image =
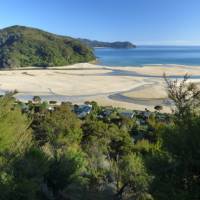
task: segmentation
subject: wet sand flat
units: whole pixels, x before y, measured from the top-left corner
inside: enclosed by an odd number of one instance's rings
[[[81,63],[70,66],[60,67],[55,67],[47,69],[29,68],[17,70],[8,70],[0,71],[0,91],[10,91],[17,90],[19,93],[15,96],[21,100],[26,101],[36,95],[40,95],[45,100],[68,101],[72,101],[72,103],[82,103],[86,101],[96,100],[100,105],[112,105],[116,107],[122,107],[130,109],[142,109],[147,108],[153,110],[155,104],[162,104],[163,100],[167,99],[166,86],[163,77],[163,72],[170,76],[176,76],[180,78],[186,74],[191,75],[191,81],[199,83],[200,81],[200,67],[188,66],[165,65],[159,66],[129,67],[114,67],[102,66],[86,63]],[[170,108],[166,105],[163,104],[165,112],[169,112]]]

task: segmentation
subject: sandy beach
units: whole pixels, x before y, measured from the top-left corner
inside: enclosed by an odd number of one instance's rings
[[[0,88],[1,92],[17,90],[19,92],[15,97],[23,101],[29,100],[35,95],[40,95],[43,100],[70,101],[74,103],[80,104],[86,101],[96,101],[101,105],[111,105],[115,107],[121,107],[129,109],[136,109],[143,110],[146,108],[153,110],[155,105],[163,105],[166,112],[170,112],[170,107],[167,102],[166,86],[163,77],[163,73],[172,78],[180,78],[187,73],[187,74],[191,76],[191,81],[200,82],[200,67],[188,66],[164,65],[137,67],[112,67],[102,66],[86,63],[81,63],[70,66],[60,67],[55,67],[48,69],[29,68],[9,71],[0,71]]]

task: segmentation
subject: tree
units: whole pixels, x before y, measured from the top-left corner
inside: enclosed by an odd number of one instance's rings
[[[32,137],[31,132],[29,128],[30,124],[30,120],[26,116],[22,114],[20,109],[16,106],[14,106],[14,100],[12,94],[8,94],[0,99],[0,199],[4,200],[9,199],[9,195],[12,193],[13,187],[14,178],[13,173],[13,168],[14,162],[25,154],[29,149],[32,145]]]
[[[31,147],[23,156],[21,156],[14,161],[11,168],[13,174],[12,191],[9,199],[18,200],[24,200],[28,199],[33,200],[37,199],[39,200],[43,200],[45,196],[51,196],[51,192],[49,189],[49,194],[47,195],[44,189],[46,185],[45,177],[49,169],[50,162],[48,156],[40,149],[35,147]]]
[[[54,112],[50,113],[51,112],[47,112],[43,115],[37,115],[37,114],[32,117],[34,117],[32,125],[34,136],[36,140],[40,145],[44,145],[45,143],[49,143],[55,149],[59,149],[66,148],[69,146],[75,145],[80,143],[82,136],[81,124],[79,119],[76,116],[71,110],[72,109],[68,106],[62,105],[61,106],[57,108]]]
[[[12,193],[13,198],[20,199],[53,199],[51,200],[60,199],[66,200],[76,197],[77,193],[82,193],[76,198],[81,199],[87,188],[87,177],[83,176],[86,171],[87,162],[86,157],[80,147],[80,143],[82,136],[82,132],[80,128],[80,122],[74,113],[72,113],[69,107],[65,105],[62,105],[54,112],[37,113],[33,115],[33,122],[32,126],[34,130],[33,134],[35,140],[34,147],[28,151],[22,156],[15,160],[12,166],[13,177],[13,181],[11,185],[14,189]]]
[[[168,80],[165,76],[166,83],[167,82],[169,98],[174,102],[174,118],[173,122],[167,125],[159,127],[157,130],[159,132],[158,137],[158,141],[160,145],[160,149],[153,153],[153,155],[149,157],[148,162],[149,167],[155,176],[155,178],[151,187],[151,191],[156,199],[164,199],[162,200],[174,199],[179,200],[196,199],[200,199],[200,158],[200,136],[199,132],[200,128],[200,115],[199,111],[200,101],[200,91],[194,83],[188,83],[188,78],[187,74],[181,82]]]
[[[115,172],[115,176],[117,187],[117,191],[115,195],[116,199],[120,200],[133,199],[140,200],[138,199],[143,199],[148,200],[152,199],[151,195],[148,193],[151,180],[151,176],[148,175],[143,162],[141,158],[135,154],[130,154],[125,156],[124,156],[118,161],[114,164]]]
[[[84,192],[85,194],[88,182],[88,181],[87,177],[82,176],[86,173],[86,169],[87,163],[85,155],[82,151],[74,149],[69,149],[71,150],[68,150],[64,153],[58,156],[50,162],[50,167],[46,177],[47,179],[47,184],[49,188],[53,192],[53,196],[57,199],[64,199],[62,200],[73,199],[78,195],[78,199],[82,199],[84,196]],[[79,194],[76,193],[79,192]]]
[[[83,136],[82,143],[84,151],[88,154],[88,162],[90,177],[91,184],[90,191],[96,191],[100,196],[104,194],[104,199],[121,199],[125,200],[129,198],[133,198],[140,199],[143,195],[148,193],[148,189],[150,182],[150,177],[147,173],[143,162],[141,158],[132,153],[133,147],[133,141],[128,132],[128,130],[118,126],[114,124],[108,124],[104,122],[96,120],[92,121],[88,120],[83,126]],[[123,125],[125,125],[126,121],[123,121]]]
[[[164,75],[165,81],[167,85],[167,89],[169,98],[171,99],[174,104],[175,108],[173,111],[177,119],[186,120],[186,121],[190,119],[192,116],[198,109],[200,105],[200,91],[197,86],[197,85],[191,82],[188,82],[189,76],[186,74],[183,79],[182,81],[174,80],[172,81],[167,78],[165,74]]]
[[[39,96],[34,96],[33,99],[34,102],[39,103],[41,102],[41,97]]]
[[[26,116],[22,114],[20,109],[15,106],[14,105],[14,101],[12,97],[13,96],[9,94],[0,99],[0,152],[1,154],[7,152],[14,153],[18,154],[23,152],[28,148],[31,143],[32,137],[29,128],[31,122]]]
[[[154,108],[155,110],[160,111],[164,108],[160,105],[156,105]]]

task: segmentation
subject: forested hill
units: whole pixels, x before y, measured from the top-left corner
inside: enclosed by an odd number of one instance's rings
[[[132,43],[127,41],[125,42],[119,42],[121,41],[113,42],[103,42],[95,40],[81,39],[80,37],[79,40],[87,45],[87,46],[95,48],[96,47],[101,47],[116,48],[136,48],[136,45],[132,44]]]
[[[29,66],[39,66],[44,67],[57,66],[61,66],[76,63],[83,62],[87,62],[95,59],[92,49],[78,40],[70,37],[62,36],[57,35],[43,31],[38,29],[21,26],[12,26],[0,30],[0,68],[13,68]]]

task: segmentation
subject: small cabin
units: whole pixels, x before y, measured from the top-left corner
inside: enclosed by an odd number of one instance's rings
[[[123,117],[131,119],[135,116],[135,112],[131,111],[123,111],[118,114],[122,117]]]
[[[92,110],[92,105],[88,104],[83,104],[85,105],[81,105],[77,106],[75,110],[74,110],[77,115],[79,118],[83,118],[87,116]]]

